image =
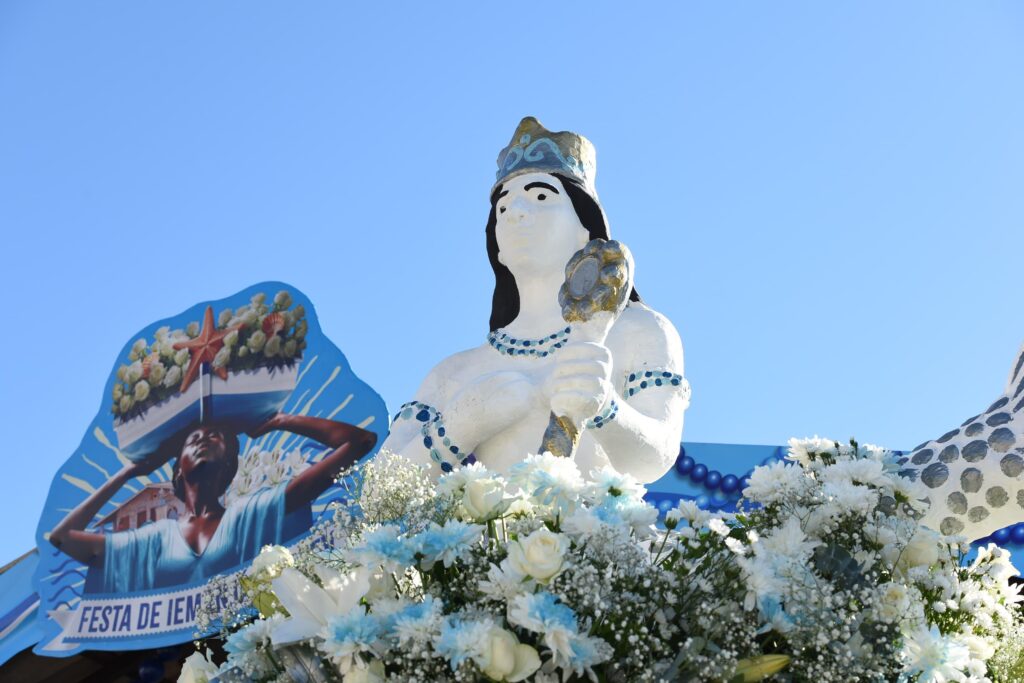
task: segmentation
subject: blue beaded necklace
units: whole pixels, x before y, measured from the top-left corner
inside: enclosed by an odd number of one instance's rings
[[[550,355],[567,343],[572,328],[568,327],[539,339],[524,339],[512,337],[507,333],[501,330],[496,330],[489,333],[487,338],[490,345],[500,353],[511,356],[528,356],[540,358]]]

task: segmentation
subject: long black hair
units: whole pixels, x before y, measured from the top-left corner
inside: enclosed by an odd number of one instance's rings
[[[498,184],[492,192],[490,200],[490,210],[485,231],[488,257],[495,276],[495,281],[489,325],[491,331],[504,327],[512,322],[520,313],[520,298],[514,276],[508,268],[499,262],[498,255],[499,251],[496,236],[496,205],[503,186]],[[599,203],[587,192],[579,181],[574,178],[560,174],[551,174],[561,182],[583,227],[587,230],[591,240],[597,238],[610,239],[609,231],[606,217]],[[641,299],[634,286],[630,294],[630,301],[640,302]]]

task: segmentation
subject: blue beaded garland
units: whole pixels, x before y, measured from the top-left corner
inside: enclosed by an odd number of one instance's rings
[[[735,475],[727,474],[722,479],[720,487],[724,493],[729,494],[736,492],[739,486],[739,480]]]
[[[1012,527],[1010,531],[1010,537],[1012,541],[1016,544],[1024,544],[1024,524],[1017,524]]]
[[[689,475],[691,480],[697,483],[701,483],[705,478],[707,476],[708,470],[707,466],[700,464],[696,464],[693,468]]]
[[[1003,528],[998,530],[993,534],[993,538],[997,544],[1003,545],[1009,540],[1010,536],[1010,528]]]
[[[687,455],[683,455],[676,460],[675,466],[678,473],[684,476],[688,475],[695,465],[694,459]]]
[[[710,489],[716,489],[720,484],[722,480],[722,476],[721,473],[715,470],[710,470],[707,474],[704,481],[705,486]]]

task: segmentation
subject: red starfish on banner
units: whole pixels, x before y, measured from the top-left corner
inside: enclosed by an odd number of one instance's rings
[[[203,363],[211,363],[219,350],[224,346],[223,338],[231,332],[239,329],[244,325],[240,324],[221,330],[217,330],[215,325],[212,306],[208,306],[205,312],[202,329],[199,335],[195,338],[185,342],[178,342],[173,345],[174,350],[188,349],[190,353],[190,362],[183,378],[180,391],[184,393],[195,379]],[[227,378],[227,369],[223,367],[213,368],[213,372],[223,379]]]

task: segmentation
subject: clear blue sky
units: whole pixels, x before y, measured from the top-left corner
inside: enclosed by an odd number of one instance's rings
[[[1024,7],[1015,3],[678,3],[601,6],[597,3],[501,4],[278,2],[162,3],[6,1],[0,4],[0,226],[5,244],[0,286],[9,321],[0,337],[0,395],[6,476],[0,478],[0,561],[28,550],[50,480],[105,400],[101,389],[123,343],[145,324],[265,279],[290,281],[314,300],[324,329],[346,353],[354,369],[394,407],[411,396],[426,371],[444,355],[483,341],[491,287],[482,238],[495,157],[522,116],[532,113],[553,129],[574,129],[593,139],[600,157],[597,184],[615,236],[630,245],[638,265],[637,285],[648,302],[673,320],[683,337],[694,396],[683,438],[695,441],[774,444],[813,433],[907,448],[941,433],[987,406],[999,392],[1024,333],[1021,293],[1024,224]]]

